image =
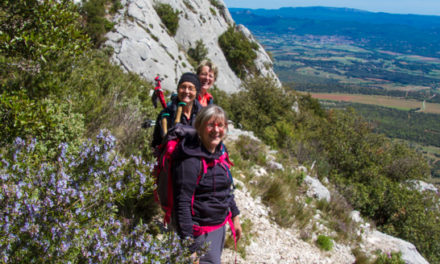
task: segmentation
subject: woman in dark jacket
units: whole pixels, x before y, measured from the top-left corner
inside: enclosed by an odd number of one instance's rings
[[[185,137],[181,142],[177,151],[174,175],[174,190],[175,222],[177,231],[181,238],[195,238],[195,243],[189,248],[193,253],[206,242],[210,243],[208,252],[200,258],[200,263],[220,263],[225,236],[225,225],[228,221],[236,239],[240,238],[242,232],[239,220],[239,211],[236,205],[232,191],[232,177],[229,170],[230,163],[227,155],[227,151],[222,141],[227,131],[227,118],[223,109],[215,105],[209,105],[201,110],[196,118],[195,125],[198,137]]]
[[[161,111],[157,118],[153,136],[152,147],[155,148],[162,143],[162,140],[168,130],[175,125],[175,119],[180,105],[182,105],[182,113],[179,122],[185,125],[193,125],[197,114],[201,109],[202,107],[196,99],[198,94],[200,91],[200,83],[197,75],[193,73],[187,72],[182,75],[179,81],[177,89],[177,96],[174,97],[169,105],[165,109]],[[164,126],[164,118],[166,122],[165,128]]]

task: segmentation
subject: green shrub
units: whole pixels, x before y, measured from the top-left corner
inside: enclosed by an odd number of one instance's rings
[[[393,253],[389,253],[379,254],[377,258],[374,263],[375,264],[405,264],[405,262],[401,257],[402,254],[399,251],[398,253],[392,252]]]
[[[277,86],[276,82],[272,78],[266,77],[259,77],[245,81],[243,85],[243,90],[231,96],[229,114],[236,123],[240,123],[244,129],[254,131],[256,135],[266,141],[271,142],[274,146],[283,145],[290,139],[283,137],[290,132],[286,132],[287,128],[280,126],[280,132],[275,129],[271,130],[274,134],[278,133],[279,135],[266,135],[267,129],[276,126],[279,121],[291,128],[292,122],[296,115],[291,109],[295,101],[295,97],[292,93],[286,92],[282,88]]]
[[[111,0],[87,0],[82,2],[81,8],[81,12],[85,18],[86,22],[86,32],[91,38],[95,46],[96,47],[100,47],[102,43],[104,43],[106,39],[104,35],[108,32],[113,29],[114,23],[110,21],[106,18],[107,13],[106,10],[107,5],[111,4],[110,10],[113,14],[122,6],[119,1]]]
[[[211,5],[219,9],[223,8],[224,6],[217,0],[210,0]]]
[[[83,32],[81,25],[81,18],[73,1],[65,0],[60,1],[52,0],[7,0],[1,1],[0,8],[1,12],[0,21],[1,41],[0,50],[1,54],[10,57],[20,57],[27,61],[34,61],[40,64],[44,64],[49,61],[55,61],[60,58],[67,57],[74,57],[81,53],[88,48],[87,36]]]
[[[365,252],[363,252],[360,248],[356,247],[357,248],[352,249],[352,252],[356,259],[355,262],[355,264],[372,264],[371,260],[370,262],[370,257],[367,256]]]
[[[356,231],[357,227],[356,223],[351,220],[350,213],[354,210],[344,197],[337,193],[332,193],[332,198],[330,203],[323,199],[316,202],[316,208],[322,212],[322,218],[326,220],[326,226],[332,230],[336,231],[338,239],[350,242],[356,240]]]
[[[213,16],[216,16],[217,14],[215,10],[216,9],[210,8],[210,11]]]
[[[243,79],[246,77],[247,72],[255,72],[255,65],[254,61],[257,57],[255,50],[257,50],[258,46],[251,42],[240,32],[236,30],[234,26],[230,26],[219,38],[219,44],[227,60],[229,65],[233,71],[237,74],[237,76]]]
[[[90,48],[90,42],[82,28],[81,17],[72,1],[65,0],[61,1],[49,0],[40,1],[34,0],[18,0],[16,1],[2,1],[0,5],[1,10],[0,23],[1,38],[0,53],[1,90],[14,91],[23,90],[31,99],[38,98],[43,98],[49,95],[61,93],[60,88],[64,78],[68,75],[72,68],[72,63],[86,51]]]
[[[121,0],[111,0],[112,5],[110,9],[110,13],[113,14],[114,14],[123,7],[120,1]]]
[[[194,48],[191,47],[188,51],[188,55],[195,61],[195,65],[192,65],[196,67],[201,63],[200,62],[204,60],[206,57],[208,53],[208,51],[202,39],[196,41],[195,46]]]
[[[186,8],[190,10],[192,12],[196,14],[197,14],[197,11],[191,4],[188,0],[183,0],[183,2]]]
[[[214,87],[210,88],[210,92],[213,96],[215,101],[214,103],[222,107],[227,113],[230,120],[234,120],[235,121],[232,116],[231,105],[231,95],[230,95],[226,92],[224,90],[220,90],[217,86],[214,85]]]
[[[126,73],[118,66],[110,64],[106,54],[100,51],[93,51],[80,59],[69,77],[64,83],[66,90],[75,87],[75,90],[71,92],[70,98],[75,102],[74,106],[74,110],[84,114],[87,131],[89,135],[94,135],[102,128],[107,128],[116,136],[121,147],[125,153],[138,154],[142,152],[146,160],[150,149],[149,142],[152,131],[142,129],[141,124],[146,119],[155,119],[158,111],[154,109],[148,92],[153,88],[152,84],[145,81],[135,74]]]
[[[211,5],[218,9],[219,10],[221,15],[222,15],[222,17],[226,19],[226,7],[217,0],[210,0]],[[213,13],[213,11],[215,12],[215,10],[213,10],[210,11]],[[211,7],[210,9],[212,9]],[[213,15],[215,15],[214,13]]]
[[[80,140],[84,134],[84,120],[82,115],[72,111],[72,105],[67,102],[57,102],[50,99],[46,99],[39,101],[32,100],[22,93],[14,93],[10,94],[3,92],[0,96],[0,146],[4,146],[13,142],[16,137],[29,138],[33,138],[45,142],[46,148],[53,149],[62,142],[68,142],[73,145],[78,145]]]
[[[166,4],[160,3],[154,6],[154,7],[158,15],[159,16],[166,27],[167,28],[170,35],[173,36],[176,34],[178,28],[179,22],[179,11],[174,11],[170,4]]]
[[[316,243],[320,249],[327,251],[330,251],[333,247],[333,243],[331,238],[327,236],[323,235],[319,235],[317,239]]]
[[[246,257],[246,247],[250,244],[252,240],[254,235],[252,232],[253,224],[250,219],[241,219],[242,235],[242,236],[237,244],[237,251],[244,260]],[[234,241],[232,236],[228,236],[226,239],[225,244],[225,248],[228,248],[232,250],[236,250],[235,249]]]
[[[264,145],[257,141],[249,137],[241,135],[235,143],[235,147],[237,151],[239,151],[241,158],[241,159],[248,160],[252,163],[255,163],[259,165],[265,165],[266,163],[266,151]]]

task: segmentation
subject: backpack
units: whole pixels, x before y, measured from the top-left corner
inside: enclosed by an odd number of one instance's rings
[[[174,153],[180,141],[186,136],[196,136],[196,131],[193,127],[182,125],[179,123],[168,131],[164,138],[164,139],[157,149],[157,161],[153,170],[153,174],[157,188],[154,191],[155,199],[160,205],[165,214],[164,219],[164,224],[169,224],[170,222],[174,199],[173,194],[173,159]]]
[[[159,145],[158,150],[157,161],[153,170],[153,173],[156,185],[156,189],[154,191],[155,199],[160,205],[165,214],[164,219],[164,224],[169,225],[171,220],[171,216],[173,211],[174,196],[173,195],[173,171],[175,152],[181,140],[186,137],[196,137],[197,133],[194,127],[185,125],[178,123],[168,131],[161,145]],[[207,172],[207,168],[212,167],[219,163],[227,170],[229,176],[232,180],[232,176],[229,169],[233,164],[229,159],[228,154],[224,145],[222,145],[222,155],[216,160],[209,162],[202,158],[200,170],[196,184],[198,185],[203,176]]]

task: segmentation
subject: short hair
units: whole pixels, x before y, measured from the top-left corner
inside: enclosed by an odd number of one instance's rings
[[[198,76],[201,72],[203,67],[206,66],[210,68],[210,72],[211,70],[214,74],[214,80],[216,80],[218,76],[218,68],[212,61],[208,60],[204,60],[198,65],[197,70],[197,74]]]
[[[227,124],[228,126],[228,120],[226,112],[219,106],[214,104],[211,104],[206,107],[202,108],[202,110],[197,114],[194,125],[195,128],[199,134],[203,131],[202,130],[206,124],[210,119],[214,117],[217,120],[223,120],[226,130],[228,129]]]

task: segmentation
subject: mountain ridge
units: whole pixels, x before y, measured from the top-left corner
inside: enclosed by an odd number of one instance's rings
[[[277,16],[287,18],[305,18],[329,20],[336,19],[346,21],[367,21],[370,23],[391,23],[405,25],[416,25],[419,27],[436,27],[440,26],[440,16],[428,15],[404,14],[394,14],[383,12],[374,12],[358,9],[348,8],[314,6],[312,7],[285,7],[277,9],[262,9],[240,8],[231,8],[229,9],[231,13],[241,12],[245,12],[268,17],[273,17]],[[360,18],[359,15],[363,15]]]

